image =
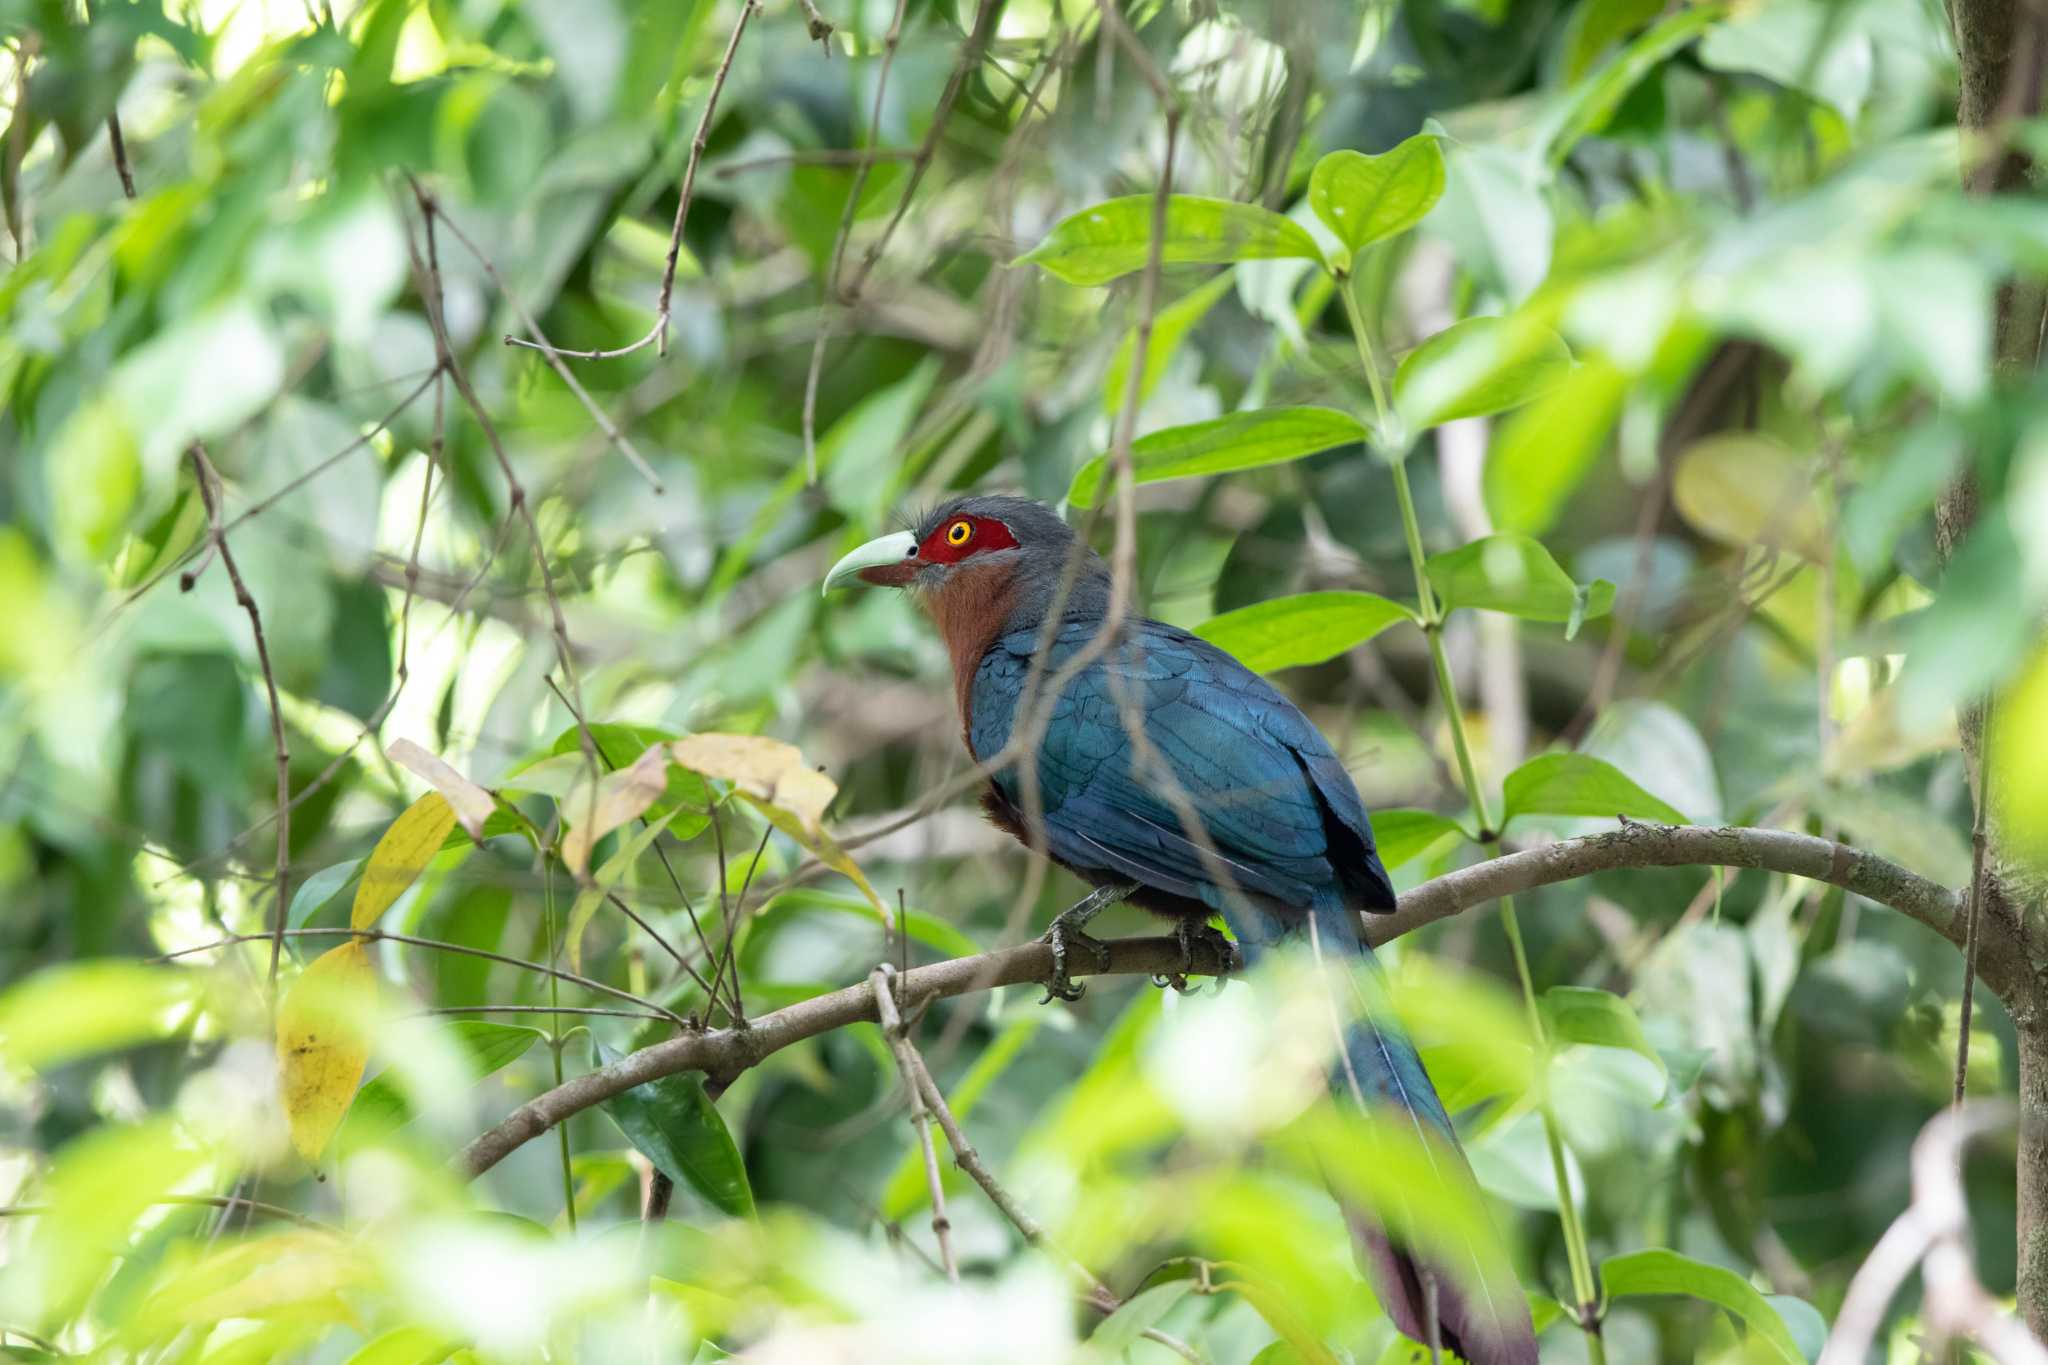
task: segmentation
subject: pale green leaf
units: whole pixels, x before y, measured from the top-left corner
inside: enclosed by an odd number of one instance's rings
[[[1550,328],[1521,318],[1474,317],[1452,325],[1421,343],[1400,362],[1393,384],[1393,401],[1408,431],[1412,433],[1453,420],[1502,412],[1539,397],[1563,379],[1571,367],[1571,353],[1561,337]]]
[[[1195,628],[1195,633],[1258,672],[1325,662],[1368,640],[1399,620],[1415,620],[1415,613],[1406,605],[1370,593],[1351,591],[1323,591],[1272,599],[1214,617]]]
[[[1334,151],[1322,157],[1312,171],[1308,200],[1319,219],[1348,249],[1347,259],[1368,244],[1397,235],[1418,223],[1429,213],[1443,193],[1446,173],[1442,150],[1436,136],[1421,132],[1377,157],[1350,150]]]
[[[1383,864],[1389,868],[1397,867],[1429,851],[1447,836],[1464,833],[1462,827],[1446,816],[1424,810],[1398,808],[1371,812],[1369,817],[1376,848]]]
[[[1153,321],[1138,398],[1141,404],[1152,395],[1179,346],[1219,299],[1231,290],[1236,272],[1225,270],[1159,312]],[[1135,350],[1136,328],[1126,332],[1113,356],[1104,384],[1104,410],[1113,418],[1121,410],[1129,380],[1130,363]]]
[[[1583,618],[1602,615],[1611,610],[1616,590],[1604,579],[1582,587],[1566,574],[1540,543],[1526,536],[1504,534],[1486,537],[1428,559],[1425,569],[1445,611],[1461,608],[1493,610],[1530,620],[1575,623]]]
[[[1504,802],[1503,825],[1521,815],[1555,815],[1600,818],[1632,817],[1672,824],[1687,824],[1686,816],[1647,791],[1606,761],[1579,753],[1551,753],[1533,758],[1509,775],[1503,785]]]
[[[1542,1012],[1551,1038],[1557,1042],[1627,1050],[1643,1057],[1655,1067],[1660,1078],[1667,1076],[1663,1059],[1649,1043],[1632,1006],[1621,997],[1605,990],[1568,986],[1553,986],[1546,990],[1541,1001]]]
[[[1725,1268],[1700,1262],[1667,1249],[1651,1249],[1609,1258],[1600,1265],[1600,1280],[1606,1295],[1612,1298],[1667,1294],[1683,1295],[1720,1306],[1749,1327],[1752,1338],[1769,1347],[1777,1357],[1793,1365],[1804,1365],[1805,1358],[1780,1315],[1763,1296],[1741,1276]]]
[[[1323,257],[1314,240],[1303,227],[1258,205],[1205,197],[1170,195],[1161,258],[1164,265],[1202,263],[1223,264],[1252,259],[1298,257],[1320,262]],[[1036,263],[1071,284],[1089,286],[1102,284],[1147,266],[1156,196],[1148,194],[1116,198],[1080,211],[1061,221],[1036,248],[1013,264]]]
[[[1319,407],[1286,407],[1239,412],[1211,420],[1152,432],[1132,443],[1134,481],[1141,484],[1186,477],[1219,474],[1291,461],[1334,448],[1366,441],[1368,432],[1357,419],[1343,412]],[[1067,496],[1075,507],[1093,507],[1108,476],[1108,456],[1094,457],[1076,474]]]

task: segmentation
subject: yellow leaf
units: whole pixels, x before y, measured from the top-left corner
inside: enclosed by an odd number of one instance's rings
[[[1672,497],[1682,517],[1704,535],[1739,548],[1757,544],[1781,547],[1818,563],[1829,555],[1825,522],[1814,487],[1812,463],[1763,434],[1743,433],[1711,437],[1693,444],[1680,455],[1674,467]]]
[[[837,793],[836,783],[806,764],[797,747],[767,737],[723,734],[698,734],[675,740],[668,746],[679,764],[706,777],[731,781],[743,793],[794,816],[802,827],[805,841],[815,837],[824,811]]]
[[[560,841],[560,851],[566,865],[580,880],[584,880],[591,849],[599,839],[645,812],[666,790],[669,755],[666,745],[658,744],[647,749],[631,767],[578,783],[561,802],[561,812],[571,825]]]
[[[362,1006],[376,979],[364,941],[354,939],[316,958],[299,977],[278,1006],[277,1045],[281,1069],[282,1095],[294,1146],[309,1162],[320,1156],[348,1108],[362,1079],[368,1056],[368,1039],[362,1027]]]
[[[482,841],[484,823],[496,810],[496,800],[489,791],[470,780],[443,760],[409,739],[401,739],[388,746],[386,751],[389,757],[427,782],[448,801],[464,828],[474,840]]]
[[[365,866],[352,908],[351,927],[358,930],[369,929],[413,882],[439,849],[456,823],[455,811],[438,791],[424,795],[397,818],[375,845]]]

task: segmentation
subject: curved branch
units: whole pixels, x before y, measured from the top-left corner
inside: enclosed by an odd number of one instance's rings
[[[1916,919],[1960,946],[1963,937],[1962,894],[1845,844],[1787,831],[1733,827],[1677,827],[1626,821],[1618,831],[1511,854],[1444,875],[1409,891],[1394,914],[1368,920],[1368,936],[1375,945],[1505,895],[1613,869],[1713,865],[1763,869],[1836,885]],[[458,1160],[462,1172],[474,1178],[556,1124],[638,1084],[686,1071],[700,1071],[726,1083],[780,1049],[821,1033],[877,1018],[875,996],[866,981],[759,1017],[743,1027],[688,1032],[576,1077],[532,1099],[468,1145]],[[1050,949],[1039,941],[911,969],[899,975],[897,990],[906,1011],[928,1000],[1010,985],[1043,982],[1052,970]],[[1181,947],[1172,937],[1111,940],[1108,961],[1092,972],[1086,954],[1071,964],[1082,974],[1115,975],[1167,973],[1182,969]],[[1214,950],[1198,945],[1194,972],[1213,976],[1230,967]],[[2012,978],[1985,969],[1983,980],[2004,995]],[[1987,951],[1986,964],[2002,956]]]

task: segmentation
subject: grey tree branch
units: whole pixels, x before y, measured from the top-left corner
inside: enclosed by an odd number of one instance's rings
[[[1969,1339],[2002,1365],[2048,1365],[2048,1352],[2017,1319],[2007,1315],[1977,1279],[1970,1245],[1968,1212],[1961,1180],[1961,1157],[1970,1140],[2013,1120],[2011,1105],[1978,1103],[1945,1110],[1925,1127],[1911,1151],[1911,1201],[1856,1273],[1818,1365],[1861,1365],[1880,1331],[1886,1307],[1910,1273],[1919,1267],[1923,1282],[1922,1315],[1931,1334],[1935,1355],[1950,1339]]]
[[[1410,891],[1393,915],[1372,917],[1366,928],[1374,944],[1510,894],[1608,869],[1720,865],[1772,870],[1837,885],[1905,914],[1961,946],[1962,894],[1846,845],[1786,831],[1732,827],[1673,827],[1630,822],[1618,831],[1504,856],[1445,875]],[[691,1032],[635,1052],[538,1095],[468,1145],[457,1160],[462,1173],[474,1178],[557,1123],[639,1084],[684,1071],[702,1071],[723,1084],[783,1048],[848,1024],[879,1021],[874,993],[865,981],[758,1017],[745,1027]],[[896,999],[912,1009],[930,1000],[1048,979],[1052,964],[1049,946],[1037,941],[997,951],[913,968],[897,976]],[[1149,975],[1179,971],[1183,952],[1174,937],[1111,940],[1107,964],[1098,969],[1086,954],[1069,963],[1078,974]],[[1988,951],[1979,966],[1986,983],[2002,993],[2014,987],[2014,969],[2003,952]],[[1215,976],[1231,969],[1213,949],[1197,944],[1195,974]]]

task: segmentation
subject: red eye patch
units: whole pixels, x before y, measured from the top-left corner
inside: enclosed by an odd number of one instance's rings
[[[927,562],[956,563],[976,553],[1016,547],[1018,543],[1007,526],[999,520],[969,515],[958,515],[945,520],[920,544],[919,557]]]

